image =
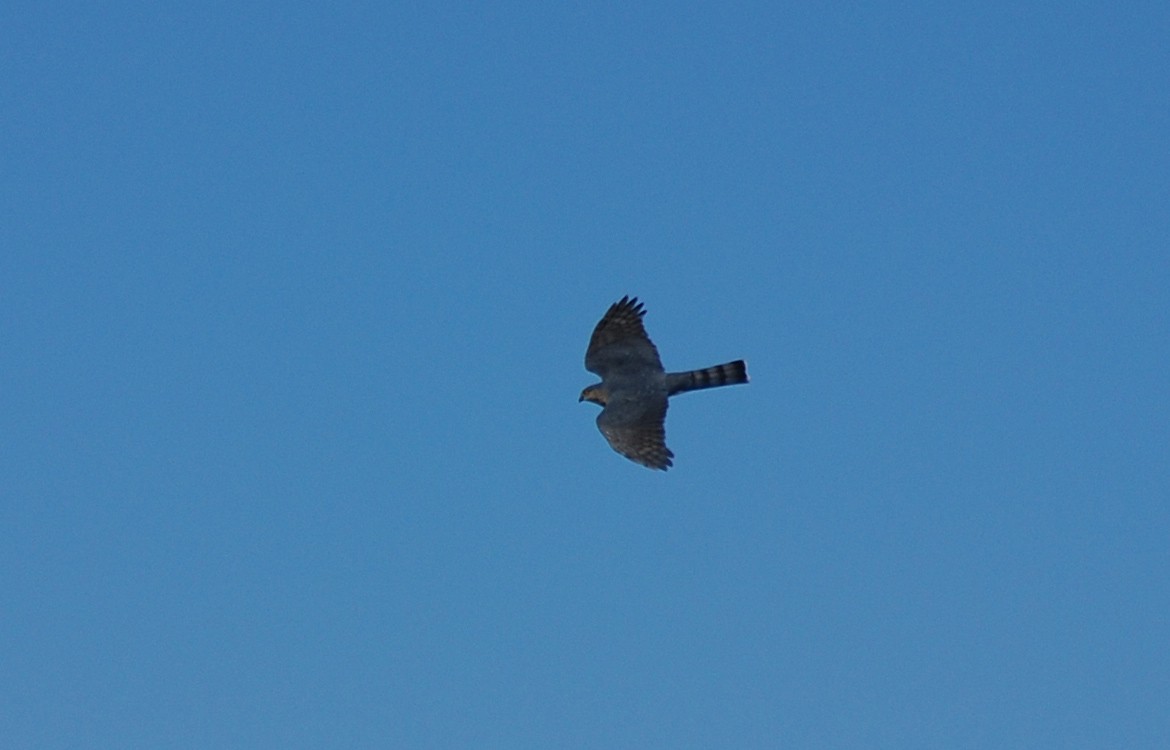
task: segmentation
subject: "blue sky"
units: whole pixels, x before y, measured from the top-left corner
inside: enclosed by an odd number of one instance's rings
[[[102,4],[10,2],[0,9],[0,470],[1,732],[10,748],[807,748],[1168,747],[1170,739],[1170,150],[1170,12],[1163,3],[789,4]],[[588,333],[609,304],[626,293],[646,301],[648,328],[671,370],[746,358],[753,383],[675,399],[667,426],[676,468],[652,473],[615,455],[594,427],[595,406],[577,403]]]

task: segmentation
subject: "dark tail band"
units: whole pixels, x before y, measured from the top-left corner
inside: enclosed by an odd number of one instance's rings
[[[689,391],[735,384],[748,383],[746,364],[742,359],[728,363],[693,371],[667,374],[668,395]]]

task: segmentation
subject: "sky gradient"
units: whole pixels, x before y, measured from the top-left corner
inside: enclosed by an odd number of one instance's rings
[[[1164,3],[857,4],[821,9],[774,3],[227,4],[15,3],[0,8],[0,728],[8,748],[1040,748],[1170,748],[1170,44],[1170,11]],[[596,407],[578,403],[587,337],[606,307],[626,293],[646,302],[646,325],[669,370],[747,359],[751,385],[678,396],[666,424],[676,467],[653,473],[613,454],[595,427]]]

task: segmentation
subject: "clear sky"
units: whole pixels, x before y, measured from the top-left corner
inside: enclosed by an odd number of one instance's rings
[[[0,729],[5,748],[1094,748],[1170,748],[1170,7],[1165,2],[981,3],[52,3],[15,1],[0,7]],[[578,403],[587,337],[606,306],[627,293],[646,302],[648,328],[670,370],[746,358],[753,383],[674,399],[667,426],[676,468],[653,473],[612,453],[595,427],[596,406]]]

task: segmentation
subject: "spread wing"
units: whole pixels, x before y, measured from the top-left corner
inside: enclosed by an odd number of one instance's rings
[[[585,368],[599,375],[604,379],[617,368],[649,368],[659,371],[663,369],[657,350],[645,331],[642,320],[645,313],[643,306],[637,299],[626,296],[610,307],[593,332],[585,357]]]
[[[664,424],[667,407],[667,399],[664,395],[653,399],[617,398],[611,400],[597,417],[598,427],[614,450],[631,460],[653,469],[666,470],[672,465],[673,453],[666,447]]]

